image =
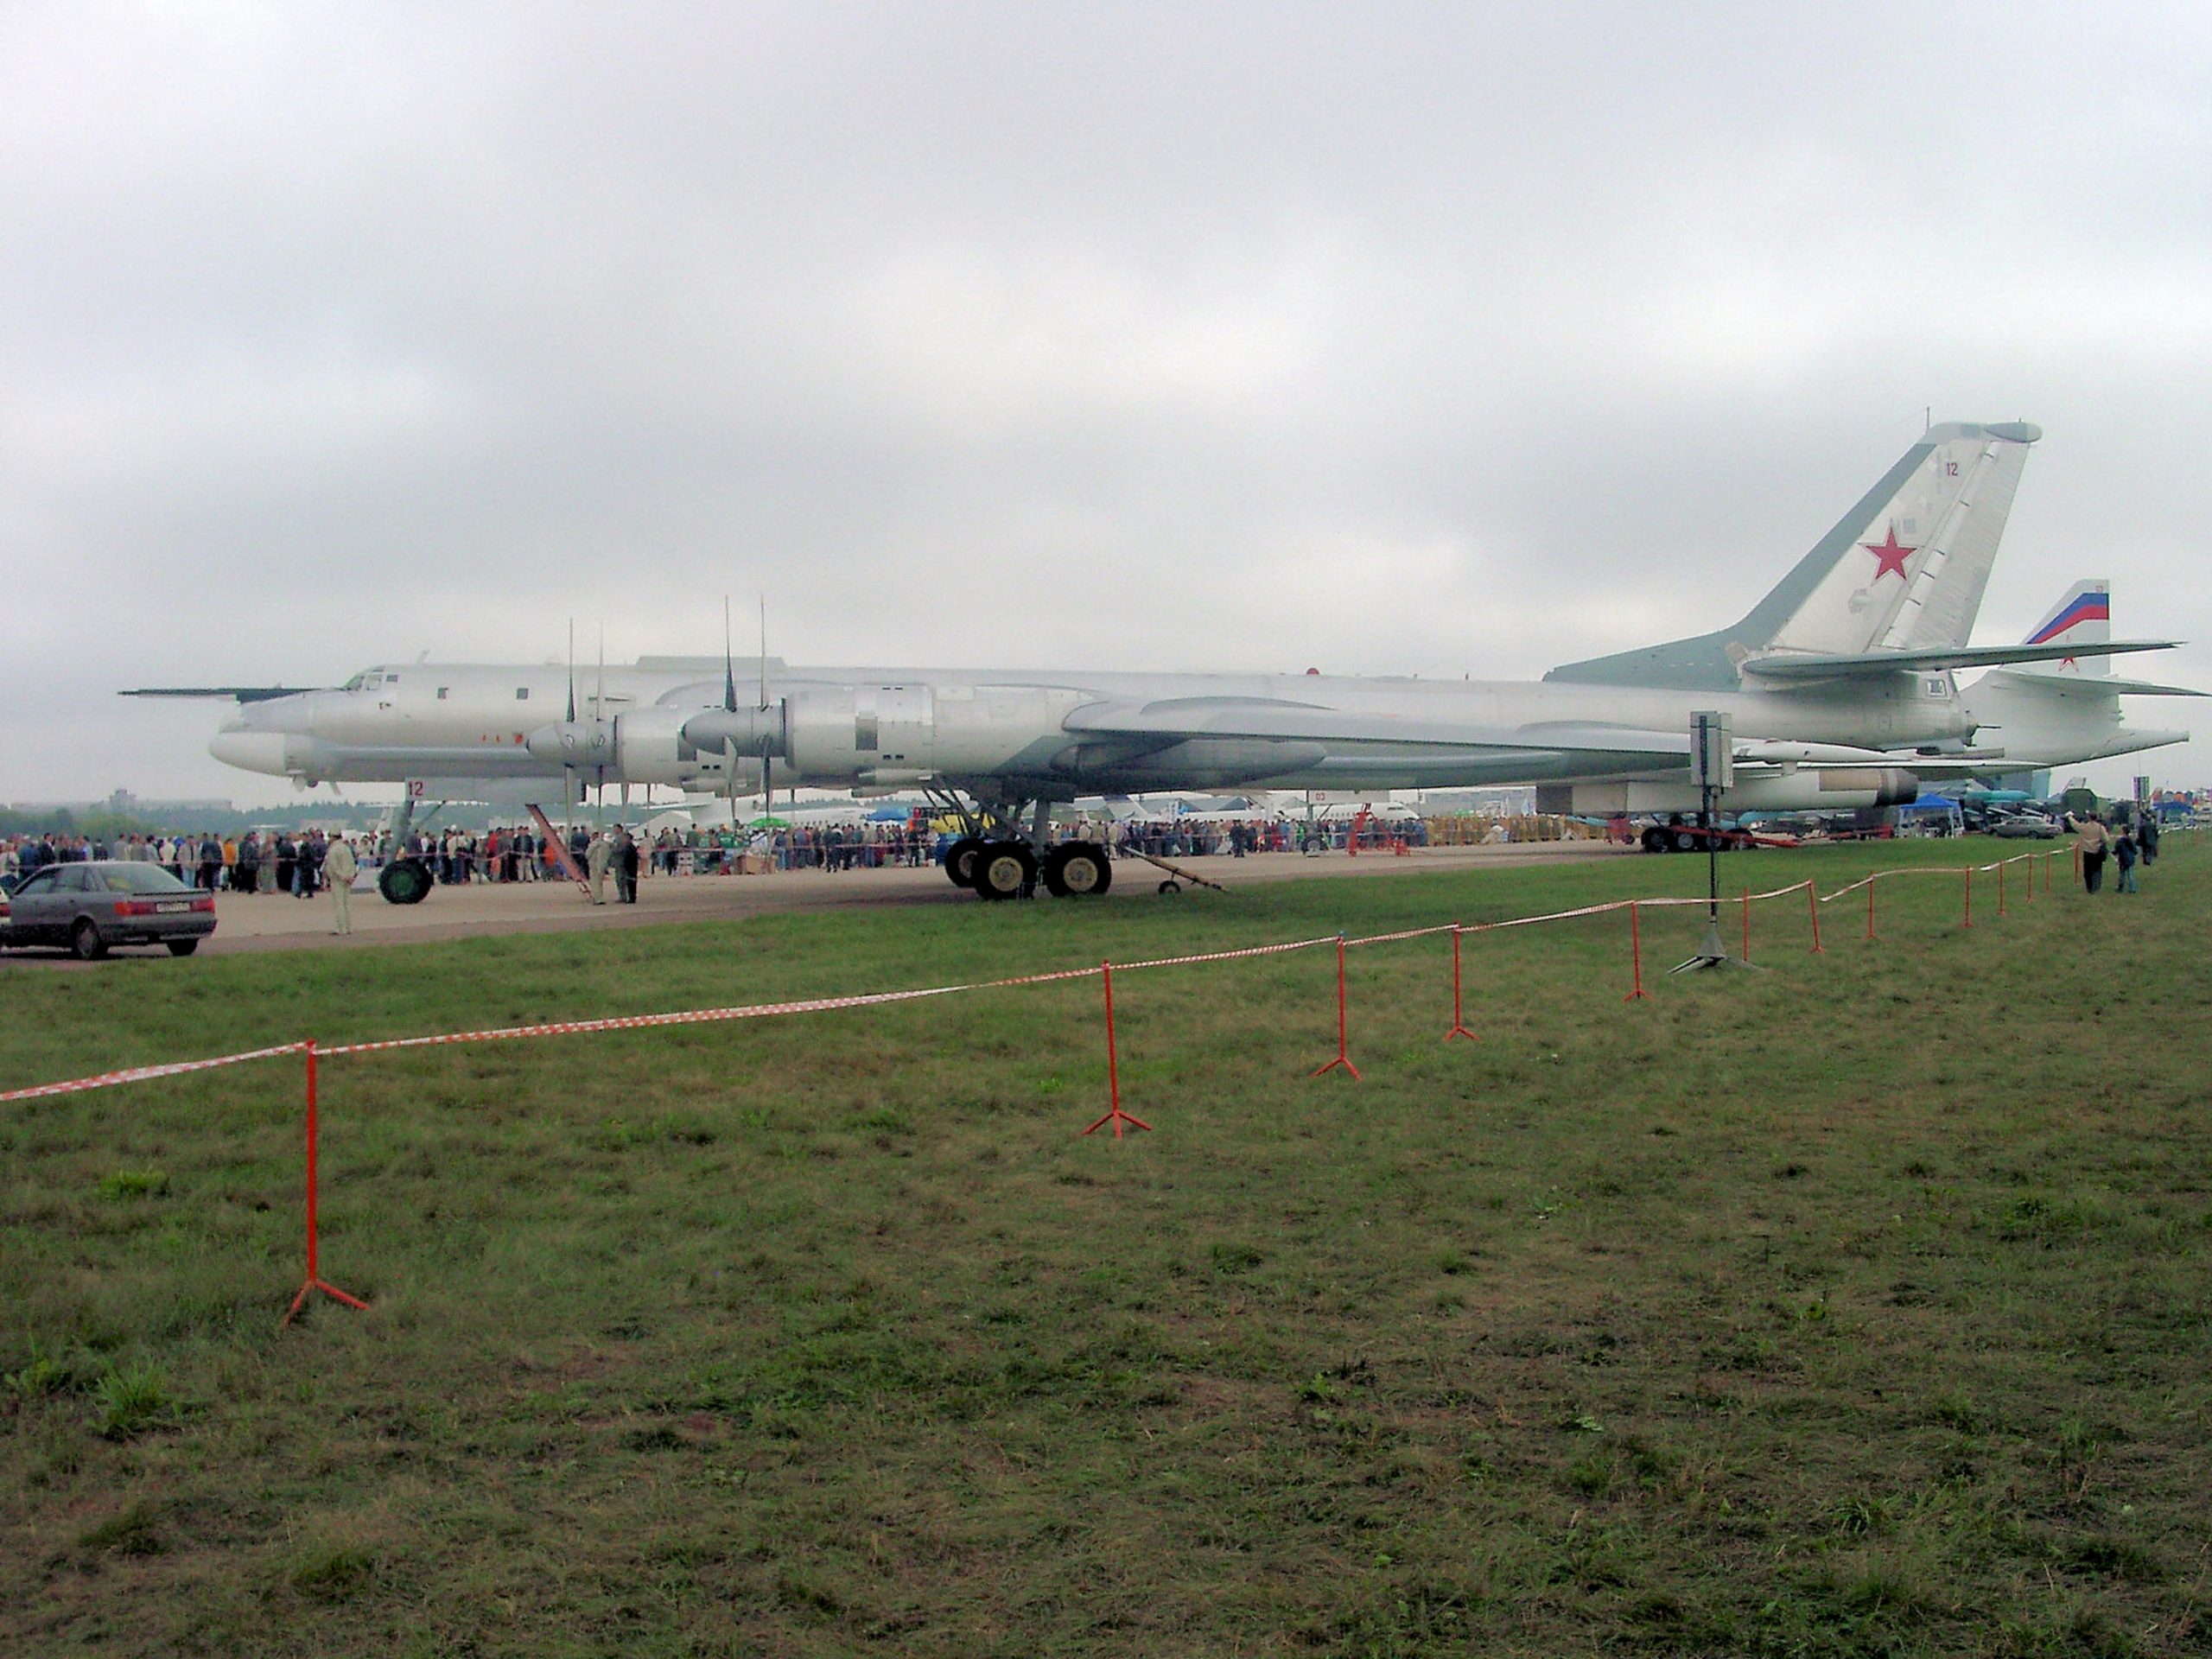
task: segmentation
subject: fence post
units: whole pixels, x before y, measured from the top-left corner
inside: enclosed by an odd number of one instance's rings
[[[1361,1075],[1348,1056],[1345,965],[1345,937],[1340,931],[1337,942],[1337,974],[1339,1047],[1338,1055],[1311,1075],[1318,1077],[1341,1066],[1354,1080],[1360,1080]]]
[[[305,1042],[306,1234],[306,1268],[304,1281],[280,1324],[280,1329],[289,1325],[313,1293],[319,1291],[346,1305],[365,1311],[367,1304],[322,1280],[319,1268],[319,1220],[317,1050],[314,1039]]]
[[[1464,1026],[1462,992],[1461,957],[1461,938],[1463,930],[1460,925],[1453,924],[1452,930],[1452,1024],[1443,1039],[1448,1041],[1455,1038],[1478,1039],[1476,1034]]]
[[[1876,919],[1875,891],[1878,878],[1878,874],[1870,876],[1867,884],[1867,914],[1866,938],[1868,942],[1876,939]]]
[[[1649,998],[1649,993],[1644,990],[1641,982],[1640,949],[1640,909],[1637,901],[1631,901],[1630,906],[1631,924],[1631,944],[1633,982],[1631,991],[1623,998],[1624,1001]]]
[[[1808,895],[1812,938],[1811,954],[1825,953],[1821,941],[1817,894],[1815,882],[1808,879],[1805,885]]]
[[[1125,1122],[1137,1129],[1150,1131],[1152,1125],[1122,1110],[1119,1095],[1116,1031],[1112,996],[1110,961],[1101,962],[1104,998],[1104,1020],[1109,1085],[1109,1110],[1081,1132],[1086,1137],[1109,1122],[1113,1124],[1115,1138],[1122,1138]]]

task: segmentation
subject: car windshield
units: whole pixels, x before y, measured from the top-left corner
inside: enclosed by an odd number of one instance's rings
[[[125,863],[99,866],[92,873],[96,883],[108,892],[129,893],[164,893],[192,891],[184,883],[158,866]]]

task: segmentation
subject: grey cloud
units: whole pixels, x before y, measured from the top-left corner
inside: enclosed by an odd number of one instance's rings
[[[616,652],[713,648],[722,593],[769,593],[776,650],[802,657],[1512,674],[1706,625],[1748,606],[1934,416],[2031,418],[2045,425],[1982,619],[1985,638],[2022,632],[2075,575],[2113,575],[2120,626],[2208,636],[2196,546],[2207,507],[2192,396],[2212,356],[2207,267],[2208,22],[2195,9],[1628,7],[595,7],[461,5],[188,15],[62,5],[13,9],[0,44],[0,491],[11,574],[0,693],[35,729],[11,740],[0,796],[257,788],[201,756],[207,715],[118,703],[111,690],[143,680],[327,679],[383,658],[556,655],[573,614]],[[86,574],[160,595],[112,644],[47,579]],[[2212,685],[2212,648],[2160,670]],[[2193,750],[2147,761],[2176,781],[2195,778]]]

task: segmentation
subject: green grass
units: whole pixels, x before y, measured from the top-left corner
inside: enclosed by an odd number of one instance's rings
[[[1949,878],[1885,883],[1872,945],[1859,900],[1829,906],[1812,957],[1802,900],[1759,909],[1754,975],[1665,977],[1702,931],[1692,911],[1643,917],[1649,1001],[1630,1003],[1624,918],[1467,937],[1470,1043],[1449,1044],[1449,944],[1438,938],[1351,953],[1351,1053],[1366,1081],[1306,1075],[1336,1051],[1332,950],[1116,976],[1124,1101],[1156,1134],[1082,1140],[1106,1089],[1095,979],[804,1017],[329,1059],[322,1067],[325,1276],[374,1304],[276,1325],[302,1277],[297,1057],[0,1108],[0,1593],[10,1651],[412,1654],[2171,1654],[2206,1647],[2212,1033],[2198,967],[2212,857],[2177,836],[2135,898],[2007,894],[1978,877],[1971,934]],[[0,1087],[200,1053],[941,982],[1699,888],[1701,861],[1631,858],[1591,867],[1270,886],[1233,895],[861,912],[385,950],[13,968]],[[1993,853],[1974,842],[1725,860],[1733,887]]]

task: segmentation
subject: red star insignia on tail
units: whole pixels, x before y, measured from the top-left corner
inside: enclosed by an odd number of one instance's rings
[[[1918,549],[1902,545],[1898,543],[1893,524],[1888,530],[1885,542],[1881,543],[1861,543],[1863,548],[1875,556],[1878,563],[1872,580],[1878,582],[1883,575],[1894,573],[1902,580],[1905,578],[1904,561]]]

